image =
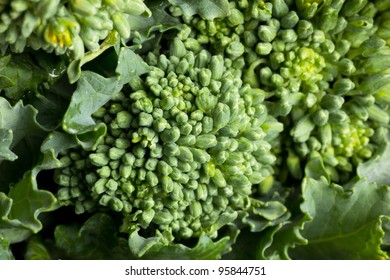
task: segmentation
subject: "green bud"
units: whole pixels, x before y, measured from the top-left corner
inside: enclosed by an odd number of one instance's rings
[[[342,58],[338,63],[338,68],[341,74],[348,76],[352,74],[356,71],[353,61],[347,58]]]
[[[59,189],[59,190],[57,194],[58,199],[61,201],[66,201],[71,199],[72,198],[71,194],[69,190],[69,188],[63,188]]]
[[[126,39],[130,37],[130,26],[125,15],[121,12],[118,12],[111,16],[111,18],[112,20],[115,28],[118,32],[121,37]]]
[[[201,216],[202,212],[202,206],[199,201],[192,201],[189,206],[189,210],[192,217],[196,218],[200,216]]]
[[[373,105],[367,108],[367,109],[369,116],[370,119],[374,121],[378,122],[382,124],[388,124],[390,119],[389,115],[386,111],[382,109],[378,106],[377,105]]]
[[[93,153],[89,155],[89,158],[92,164],[96,166],[100,167],[108,165],[110,159],[107,154],[101,153]]]
[[[326,32],[331,30],[335,28],[337,26],[338,14],[337,10],[330,6],[326,6],[321,10],[321,14],[318,21],[320,26],[320,29]]]
[[[257,43],[256,46],[255,50],[257,54],[262,55],[269,55],[271,53],[272,49],[272,44],[268,42],[262,43],[264,42],[259,42],[261,43]]]
[[[230,43],[226,49],[226,53],[232,57],[232,58],[236,58],[240,57],[244,54],[245,50],[245,48],[243,44],[239,42],[235,41],[234,41]]]
[[[196,56],[195,63],[195,67],[200,68],[208,68],[206,67],[209,61],[209,53],[205,50],[201,50]],[[187,52],[186,49],[185,52]]]
[[[280,31],[279,31],[278,35],[284,43],[293,43],[297,41],[298,37],[294,29],[284,29]]]
[[[153,187],[157,185],[159,182],[158,178],[155,174],[154,172],[148,171],[147,172],[146,176],[146,180],[148,184],[148,185]]]
[[[329,112],[326,110],[320,109],[316,111],[315,112],[312,118],[314,123],[318,126],[322,126],[326,124],[328,122],[329,116]]]
[[[170,129],[165,129],[160,135],[160,139],[165,143],[173,143],[177,141],[179,139],[180,135],[180,129],[177,127],[173,127]]]
[[[120,212],[124,207],[124,205],[122,201],[116,197],[112,197],[109,203],[110,207],[113,211]]]
[[[346,78],[340,78],[342,79],[338,79],[333,85],[333,89],[335,94],[339,95],[343,95],[347,93],[355,88],[355,85],[350,79]]]
[[[125,165],[132,166],[134,163],[136,158],[135,157],[132,153],[126,153],[122,158],[122,160]]]
[[[340,109],[344,103],[344,99],[343,97],[329,94],[327,94],[322,98],[321,103],[320,103],[323,108],[327,110],[332,111]]]
[[[204,135],[200,135],[197,137],[195,146],[198,148],[203,149],[208,149],[213,147],[217,145],[217,143],[218,143],[215,135],[209,134],[202,134]]]
[[[341,11],[341,14],[346,17],[349,17],[358,14],[360,10],[362,10],[366,5],[368,1],[366,0],[351,0],[349,1],[345,1],[345,2]]]
[[[315,125],[310,119],[310,115],[306,115],[302,118],[301,118],[291,131],[291,136],[294,137],[295,141],[300,142],[306,142],[309,138],[313,129],[314,129]]]
[[[109,166],[104,166],[102,167],[97,170],[97,175],[98,173],[101,178],[109,178],[111,174],[111,170]]]
[[[122,158],[123,155],[125,155],[126,151],[127,150],[119,148],[113,147],[111,148],[110,149],[108,154],[110,159],[113,160],[117,160],[121,158]]]
[[[260,39],[264,42],[272,42],[275,38],[277,34],[278,29],[274,28],[276,27],[265,25],[260,25],[258,31],[258,35]]]
[[[41,0],[35,4],[34,3],[35,7],[31,9],[33,10],[35,15],[44,20],[52,18],[57,12],[58,7],[60,3],[60,0]],[[84,1],[79,1],[82,7],[83,3],[81,3],[86,1],[86,0]],[[89,11],[93,11],[93,9],[89,9]],[[16,5],[12,5],[14,9],[15,6]],[[11,1],[11,3],[16,1],[14,1]]]
[[[211,78],[215,80],[220,80],[224,72],[224,64],[223,57],[220,55],[214,55],[216,56],[212,56],[210,62]]]
[[[300,159],[293,151],[289,150],[287,160],[287,166],[292,176],[296,179],[301,179],[303,175],[302,169],[300,163]]]
[[[138,125],[141,126],[150,127],[152,125],[153,121],[153,116],[151,114],[143,112],[140,112],[139,116],[138,117]]]
[[[301,39],[307,39],[314,31],[314,29],[312,23],[308,21],[304,20],[300,20],[298,23],[297,30],[298,37]]]
[[[161,211],[157,211],[154,216],[153,221],[155,223],[159,225],[168,225],[172,222],[173,218],[173,217],[170,212],[166,209],[162,209]]]
[[[208,92],[204,91],[200,91],[195,100],[195,103],[198,109],[207,114],[208,113],[215,107],[218,102],[218,98],[216,96],[212,95]]]
[[[342,124],[348,121],[349,119],[348,115],[343,111],[332,111],[329,115],[329,123],[332,124]]]
[[[295,27],[299,21],[299,17],[295,11],[289,11],[281,20],[281,26],[285,29],[290,29]]]
[[[230,26],[237,26],[241,24],[244,24],[244,16],[241,12],[240,10],[234,8],[230,10],[230,15],[227,17],[227,21]]]
[[[210,83],[212,75],[212,73],[210,69],[201,69],[198,74],[199,83],[204,87],[207,87]]]
[[[113,192],[117,190],[118,184],[115,180],[111,179],[109,179],[106,183],[105,185],[108,190],[113,191]]]

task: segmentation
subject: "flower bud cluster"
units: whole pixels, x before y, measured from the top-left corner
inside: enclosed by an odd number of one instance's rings
[[[216,52],[223,53],[237,63],[248,65],[243,74],[243,80],[254,88],[258,88],[264,91],[266,96],[266,104],[270,114],[283,120],[286,127],[292,127],[291,131],[284,135],[281,145],[287,144],[301,159],[307,159],[312,148],[321,152],[324,159],[332,158],[329,169],[337,182],[339,176],[332,170],[352,171],[351,166],[345,166],[346,159],[354,158],[353,162],[360,162],[375,150],[376,135],[383,132],[376,132],[377,127],[389,124],[388,108],[390,56],[388,24],[388,5],[379,1],[342,0],[322,1],[301,0],[297,1],[274,0],[266,1],[230,1],[231,14],[227,17],[207,20],[194,16],[190,18],[182,17],[184,22],[194,30],[190,36],[201,44],[209,44]],[[349,134],[354,139],[351,145],[342,144]]]
[[[59,55],[67,53],[74,59],[79,59],[83,57],[85,50],[96,51],[99,47],[99,42],[107,37],[110,31],[116,30],[122,38],[128,38],[130,35],[130,25],[126,18],[127,14],[133,15],[150,14],[150,12],[143,2],[143,0],[68,0],[64,1],[56,0],[19,0],[15,1],[5,0],[0,2],[0,49],[5,49],[9,47],[13,52],[22,52],[27,47],[37,50],[42,49],[48,52],[54,52]]]
[[[187,49],[182,41],[176,38],[172,41],[169,53],[156,55],[150,52],[145,60],[153,68],[131,92],[122,92],[94,114],[96,121],[107,124],[107,134],[94,151],[76,151],[63,155],[64,168],[57,171],[56,180],[60,186],[58,197],[62,203],[74,203],[79,214],[97,207],[109,207],[112,211],[123,212],[130,227],[152,228],[171,233],[178,238],[189,238],[204,233],[214,238],[219,228],[236,219],[239,211],[247,209],[251,206],[253,187],[271,175],[275,156],[270,152],[271,146],[269,142],[278,135],[282,127],[267,111],[263,103],[264,97],[263,92],[252,88],[241,80],[242,69],[236,67],[231,60],[220,55],[212,55],[207,51],[194,52]]]

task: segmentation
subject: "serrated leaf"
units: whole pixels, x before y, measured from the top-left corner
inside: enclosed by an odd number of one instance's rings
[[[27,171],[22,180],[15,184],[9,192],[8,196],[12,203],[10,208],[6,211],[2,217],[3,220],[7,220],[10,222],[16,221],[25,228],[30,230],[34,233],[38,232],[42,229],[42,225],[38,218],[39,214],[43,212],[54,210],[56,201],[55,197],[48,191],[38,190],[36,181],[36,177],[33,171]]]
[[[300,231],[305,220],[301,220],[295,223],[289,222],[281,223],[273,228],[269,229],[263,236],[261,236],[259,248],[261,248],[257,252],[256,259],[280,259],[282,260],[291,259],[290,254],[290,250],[300,245],[307,245],[307,240],[301,235]]]
[[[13,106],[4,98],[0,96],[0,131],[1,135],[0,142],[0,164],[2,158],[13,161],[17,158],[15,154],[13,154],[12,149],[14,147],[23,139],[28,136],[35,135],[40,135],[44,130],[36,120],[38,111],[33,107],[29,105],[25,105],[20,101]]]
[[[194,247],[188,247],[180,243],[177,244],[171,243],[164,238],[164,234],[153,237],[145,238],[139,235],[138,231],[134,231],[129,238],[129,246],[131,251],[136,257],[144,259],[162,259],[166,260],[171,259],[178,260],[176,259],[191,260],[211,260],[220,259],[222,254],[224,253],[229,245],[230,237],[226,236],[216,241],[211,240],[208,236],[203,235],[199,237],[199,239]]]
[[[384,220],[388,220],[390,216],[390,187],[377,187],[375,183],[369,183],[364,180],[360,180],[354,183],[349,191],[345,191],[341,186],[333,184],[329,185],[328,180],[323,177],[319,180],[315,180],[310,178],[306,178],[303,183],[302,191],[304,201],[301,205],[301,210],[309,217],[310,221],[306,222],[301,232],[302,236],[308,240],[307,246],[300,246],[292,251],[292,257],[299,259],[382,259],[389,257],[381,248],[385,234],[382,224]]]
[[[189,17],[193,16],[193,15],[197,14],[206,19],[211,20],[218,17],[224,17],[228,15],[230,11],[229,8],[229,2],[226,0],[202,0],[198,1],[186,0],[169,0],[170,3],[178,6],[182,9],[184,16]]]

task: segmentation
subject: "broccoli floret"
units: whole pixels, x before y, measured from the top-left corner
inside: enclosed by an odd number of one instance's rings
[[[149,53],[144,59],[153,69],[137,82],[132,82],[133,90],[129,92],[125,89],[94,114],[95,120],[107,125],[107,134],[94,151],[76,150],[63,155],[64,168],[57,170],[55,179],[60,186],[58,197],[62,204],[74,203],[78,214],[104,206],[124,214],[130,232],[138,227],[145,229],[153,228],[161,232],[167,232],[178,238],[199,237],[202,233],[215,238],[222,226],[237,219],[238,213],[249,209],[254,202],[255,186],[271,175],[275,157],[270,151],[271,147],[269,143],[283,128],[268,112],[263,103],[264,97],[262,90],[253,89],[242,81],[242,69],[235,67],[231,60],[204,50],[197,52],[188,50],[178,37],[172,41],[169,53]]]
[[[369,158],[374,152],[385,134],[382,130],[389,122],[388,110],[390,51],[388,40],[388,5],[380,1],[290,1],[282,0],[260,1],[236,1],[229,1],[231,13],[226,17],[209,20],[196,15],[189,17],[179,14],[176,7],[171,9],[191,30],[188,40],[195,40],[201,45],[232,59],[234,63],[247,65],[243,73],[243,81],[265,92],[266,99],[265,103],[270,114],[278,118],[289,130],[285,130],[279,144],[283,148],[275,147],[275,151],[289,149],[291,157],[287,162],[294,162],[289,167],[293,176],[301,180],[303,173],[301,169],[313,150],[320,152],[334,181],[347,180],[357,164]]]
[[[57,0],[31,0],[33,1],[21,0],[15,1],[5,0],[0,3],[1,22],[0,25],[0,49],[4,51],[9,47],[11,51],[21,53],[27,47],[37,50],[42,49],[48,52],[54,52],[59,55],[67,53],[74,59],[79,59],[83,57],[85,49],[92,51],[99,49],[99,41],[105,39],[111,30],[116,30],[122,38],[128,39],[130,35],[130,25],[125,15],[139,15],[143,14],[150,15],[150,12],[142,0],[70,0],[63,1]]]

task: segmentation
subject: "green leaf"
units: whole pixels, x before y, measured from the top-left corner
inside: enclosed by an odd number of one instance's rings
[[[91,52],[93,51],[86,52],[82,59],[77,60],[73,60],[69,65],[67,69],[67,72],[68,78],[71,84],[75,83],[80,78],[82,74],[82,69],[81,71],[82,66],[89,62],[90,62],[95,59],[107,50],[118,43],[119,37],[118,33],[116,32],[110,32],[109,34],[100,46],[100,48],[96,51]]]
[[[9,242],[0,235],[0,260],[14,260],[14,257],[9,247]]]
[[[63,250],[67,259],[71,259],[106,260],[128,259],[131,257],[126,240],[117,236],[117,227],[111,217],[106,214],[99,213],[88,219],[81,227],[77,225],[61,225],[57,226],[54,233],[55,239],[55,244],[57,248]]]
[[[290,250],[297,247],[299,245],[307,245],[307,240],[301,235],[300,231],[305,220],[303,219],[296,223],[288,222],[281,223],[276,226],[272,228],[267,230],[262,237],[261,235],[259,249],[257,251],[256,259],[261,259],[283,259],[281,260],[291,259],[290,254]]]
[[[2,160],[6,160],[13,161],[17,159],[17,155],[13,153],[10,148],[11,145],[13,140],[13,131],[10,129],[0,129],[0,163]]]
[[[121,48],[119,52],[118,63],[116,70],[116,73],[120,76],[122,84],[126,84],[132,79],[148,72],[149,72],[151,68],[144,61],[141,57],[128,48]]]
[[[18,102],[13,106],[4,98],[0,96],[0,133],[1,137],[0,146],[0,164],[3,158],[4,159],[12,161],[17,159],[17,156],[12,152],[12,148],[16,146],[22,139],[35,135],[40,135],[45,131],[36,120],[38,111],[30,105],[23,106],[22,100]]]
[[[122,85],[116,77],[106,78],[93,72],[87,71],[83,71],[78,81],[77,88],[73,95],[68,109],[65,114],[63,121],[63,129],[67,132],[73,134],[81,134],[93,129],[96,124],[91,115],[95,112],[111,98],[121,90]]]
[[[318,180],[309,178],[305,178],[302,186],[302,190],[304,202],[301,205],[302,212],[311,220],[303,224],[302,236],[308,240],[307,246],[300,246],[291,251],[294,259],[387,259],[388,256],[381,248],[385,234],[382,223],[390,217],[390,187],[377,187],[375,183],[370,183],[365,180],[360,180],[354,183],[349,192],[345,191],[341,186],[327,183],[329,182],[323,177]]]
[[[61,58],[46,53],[38,52],[29,52],[27,51],[20,54],[12,54],[0,58],[0,88],[6,97],[13,101],[17,101],[23,97],[28,91],[37,92],[38,90],[38,85],[44,83],[44,82],[53,83],[60,77],[65,70],[64,63]]]
[[[305,170],[305,175],[310,178],[317,179],[317,180],[324,176],[329,182],[330,180],[330,175],[325,166],[321,154],[315,151],[312,151],[309,158],[308,162],[306,163]]]
[[[229,2],[226,0],[202,0],[198,1],[186,0],[168,0],[172,4],[181,7],[183,13],[186,17],[190,17],[197,14],[206,19],[211,20],[218,17],[224,17],[228,15],[230,11],[229,8]]]
[[[25,260],[50,260],[52,259],[47,248],[45,246],[39,239],[37,236],[33,236],[28,242],[24,256]]]
[[[390,155],[390,143],[386,142],[385,144],[381,146],[378,152],[369,160],[365,162],[360,164],[357,169],[357,173],[360,178],[366,178],[368,182],[375,182],[379,186],[386,185],[390,186],[390,159],[389,161]]]
[[[174,28],[180,29],[182,26],[178,18],[174,17],[166,11],[169,5],[168,1],[155,1],[148,1],[148,7],[152,13],[152,17],[145,18],[131,15],[127,16],[129,23],[133,30],[132,35],[135,45],[139,45],[140,48],[145,46],[141,45],[146,41],[152,39],[152,33],[155,31],[161,32],[161,33]]]
[[[25,228],[30,230],[35,233],[39,232],[42,228],[42,223],[37,219],[40,213],[53,210],[57,207],[55,206],[56,200],[52,193],[48,191],[40,190],[37,187],[36,176],[34,171],[28,171],[22,179],[12,187],[8,195],[10,202],[9,208],[1,209],[2,219],[10,222],[11,223],[16,222]]]
[[[176,244],[169,242],[169,237],[163,233],[154,237],[146,238],[143,237],[138,234],[138,229],[130,234],[129,241],[129,246],[131,251],[137,258],[148,259],[165,259],[163,260],[172,259],[195,260],[205,260],[220,259],[222,254],[226,251],[230,243],[230,237],[226,236],[216,241],[211,240],[208,236],[204,235],[200,236],[195,246],[191,248],[179,243]]]

